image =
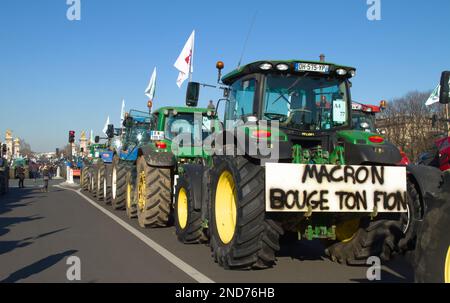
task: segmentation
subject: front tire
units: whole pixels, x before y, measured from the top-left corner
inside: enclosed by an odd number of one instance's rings
[[[148,165],[144,157],[139,157],[137,162],[138,176],[137,174],[138,190],[138,203],[137,212],[139,225],[144,228],[153,227],[166,227],[169,223],[171,208],[172,187],[171,168],[152,167]]]
[[[275,253],[280,249],[279,238],[284,231],[274,220],[270,219],[265,211],[264,179],[265,175],[264,168],[247,160],[243,157],[230,157],[224,156],[215,158],[215,164],[212,170],[212,193],[210,209],[211,249],[213,258],[223,267],[228,269],[232,268],[259,269],[273,266],[276,260]]]
[[[126,196],[126,172],[127,174],[126,166],[121,162],[117,155],[114,159],[112,166],[111,187],[111,204],[114,210],[121,210],[125,208]]]
[[[356,229],[352,236],[332,244],[325,249],[325,253],[332,261],[348,265],[366,265],[367,259],[372,256],[378,256],[382,261],[389,261],[396,252],[406,252],[410,247],[415,245],[416,223],[421,212],[420,203],[420,197],[414,184],[408,180],[407,186],[407,200],[408,214],[399,216],[397,220],[381,215],[375,221],[368,218],[364,218],[360,220],[359,228]]]
[[[201,211],[195,210],[194,207],[194,196],[193,189],[190,182],[191,182],[185,175],[180,175],[177,182],[175,197],[174,213],[175,221],[176,234],[179,241],[186,244],[194,244],[206,242],[207,239],[203,230]],[[192,182],[198,182],[202,180],[192,180]]]
[[[87,167],[85,166],[82,170],[82,179],[81,177],[82,184],[82,188],[84,191],[88,191],[89,187],[89,167]]]
[[[105,165],[104,167],[103,163],[99,163],[96,172],[97,170],[96,183],[96,197],[97,201],[104,201],[105,195],[104,197],[104,193],[105,187],[104,189],[105,183]]]
[[[127,217],[131,219],[137,218],[137,213],[136,192],[136,178],[137,177],[133,176],[133,172],[134,171],[130,170],[127,172],[126,179],[126,184],[127,188],[126,197],[126,209]]]

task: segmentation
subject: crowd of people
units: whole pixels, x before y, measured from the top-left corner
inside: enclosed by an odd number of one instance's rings
[[[19,180],[19,188],[25,188],[24,181],[26,177],[28,177],[35,180],[34,181],[36,184],[37,180],[42,178],[44,182],[43,190],[48,192],[48,184],[49,180],[53,178],[56,174],[57,170],[57,166],[53,164],[49,163],[42,163],[30,162],[28,166],[28,170],[29,176],[27,176],[27,172],[26,168],[22,165],[16,167],[15,173],[15,177]]]

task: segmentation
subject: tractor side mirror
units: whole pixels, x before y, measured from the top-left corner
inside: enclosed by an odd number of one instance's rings
[[[107,128],[107,130],[106,134],[109,139],[113,138],[114,136],[115,131],[114,126],[113,124],[109,124]]]
[[[196,82],[189,82],[188,84],[186,96],[186,105],[190,107],[196,107],[198,104],[200,89],[200,83]]]
[[[441,76],[440,85],[440,93],[439,102],[442,104],[446,104],[450,103],[449,87],[450,85],[449,83],[450,79],[450,71],[444,71]]]
[[[100,137],[99,136],[95,136],[94,141],[97,145],[98,144],[100,140]]]

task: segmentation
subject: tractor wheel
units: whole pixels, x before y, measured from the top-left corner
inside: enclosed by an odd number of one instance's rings
[[[111,188],[111,204],[114,210],[120,210],[125,208],[126,198],[126,175],[127,171],[126,166],[122,163],[118,157],[115,157],[112,165]]]
[[[111,190],[111,186],[108,186],[108,182],[107,170],[105,166],[105,176],[103,179],[103,195],[104,199],[103,200],[104,204],[109,205],[111,205],[112,195]],[[109,179],[111,179],[110,177]]]
[[[175,197],[174,213],[175,221],[176,233],[179,241],[186,244],[190,244],[203,243],[207,241],[206,235],[203,230],[201,211],[195,210],[193,201],[194,197],[193,189],[190,182],[192,182],[184,175],[180,175],[177,182]],[[199,180],[195,180],[195,181],[199,182]]]
[[[98,182],[97,178],[98,176],[97,167],[96,167],[91,170],[91,192],[94,198],[96,198],[97,192],[97,188]]]
[[[172,172],[171,168],[166,168],[152,167],[148,165],[144,157],[139,157],[137,164],[138,203],[137,212],[139,225],[144,228],[151,227],[163,227],[168,225],[170,216],[171,208],[172,186]]]
[[[82,175],[81,180],[82,184],[82,188],[84,191],[88,191],[89,185],[89,169],[88,167],[84,167],[82,170]]]
[[[353,220],[339,224],[336,228],[337,242],[335,242],[325,249],[326,255],[330,257],[332,261],[349,265],[365,265],[369,257],[374,256],[378,256],[384,261],[390,260],[393,254],[401,250],[406,251],[406,247],[412,246],[415,241],[415,232],[416,228],[414,219],[420,216],[420,198],[413,183],[408,181],[407,188],[407,199],[408,215],[400,215],[398,220],[381,215],[376,219],[364,218],[360,220]]]
[[[137,217],[137,213],[136,192],[136,179],[133,175],[132,169],[127,172],[126,179],[126,211],[128,218],[133,219]]]
[[[270,267],[276,262],[275,252],[280,249],[279,242],[280,235],[284,233],[280,225],[270,218],[265,211],[264,182],[265,173],[263,167],[253,163],[242,157],[231,157],[223,156],[216,158],[212,172],[212,192],[210,208],[210,244],[213,258],[221,266],[228,269],[232,268],[259,269]]]
[[[429,211],[425,216],[421,229],[418,236],[416,248],[414,255],[415,281],[422,283],[450,283],[450,235],[448,231],[450,224],[450,173],[445,173],[439,196],[431,198]]]
[[[96,197],[97,201],[104,201],[104,196],[105,172],[105,166],[101,164],[99,164],[99,165],[97,168],[97,178],[96,176],[97,183],[97,187],[96,185],[97,190]]]

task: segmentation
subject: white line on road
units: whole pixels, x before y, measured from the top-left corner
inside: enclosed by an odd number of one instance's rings
[[[81,193],[81,189],[73,189],[58,185],[55,185],[55,187],[75,192],[95,207],[101,211],[119,224],[142,241],[178,268],[184,272],[198,282],[203,283],[214,283],[214,281],[209,278],[182,260],[160,245],[141,232],[136,229],[109,211],[99,205],[94,201],[87,197]]]

